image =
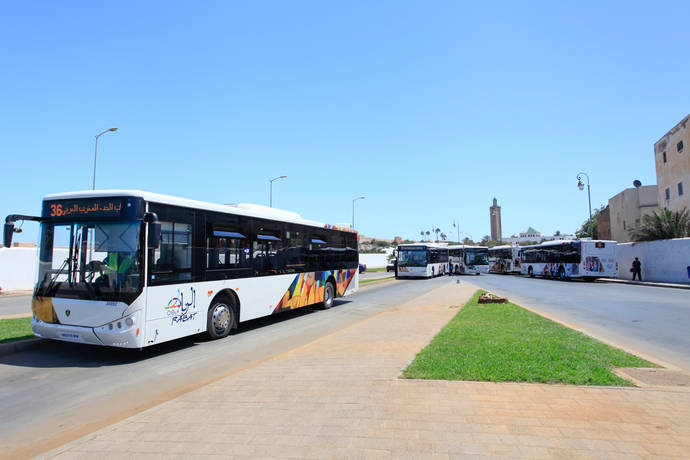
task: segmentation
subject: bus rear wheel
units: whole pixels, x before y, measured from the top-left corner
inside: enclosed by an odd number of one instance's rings
[[[218,339],[228,336],[230,332],[236,325],[234,302],[228,298],[219,298],[213,302],[208,312],[207,329],[208,335],[213,339]]]
[[[324,291],[324,296],[323,301],[320,307],[325,310],[331,308],[334,302],[335,294],[335,289],[333,284],[330,280],[325,284]]]

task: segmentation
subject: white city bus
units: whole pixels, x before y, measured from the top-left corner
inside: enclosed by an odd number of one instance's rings
[[[488,273],[489,265],[489,258],[488,247],[482,246],[456,245],[448,246],[449,256],[449,261],[451,273],[458,274],[484,274]]]
[[[41,217],[14,215],[6,217],[4,244],[10,245],[15,220],[36,220],[41,222],[38,277],[32,302],[32,328],[36,336],[55,340],[130,348],[139,348],[203,332],[214,338],[225,337],[241,322],[315,304],[329,309],[334,298],[355,292],[359,288],[357,234],[352,231],[303,219],[298,214],[255,205],[220,205],[137,191],[123,190],[67,193],[45,196]]]
[[[519,246],[503,245],[501,246],[496,246],[488,249],[489,255],[489,273],[499,273],[503,274],[516,273],[520,273]]]
[[[613,241],[582,239],[584,240],[572,240],[550,241],[535,245],[521,247],[519,256],[521,264],[521,273],[531,276],[539,276],[559,278],[563,280],[573,278],[583,278],[589,281],[603,277],[616,277],[618,273],[617,250],[617,243]]]
[[[415,244],[403,244],[398,246],[397,251],[396,277],[419,277],[430,278],[439,275],[446,274],[448,269],[448,254],[447,247],[431,243],[417,243]]]

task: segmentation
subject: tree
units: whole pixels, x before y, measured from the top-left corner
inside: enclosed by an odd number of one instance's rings
[[[650,215],[644,215],[641,224],[638,228],[630,230],[631,237],[636,241],[647,241],[664,239],[679,238],[690,236],[690,213],[686,207],[681,210],[676,212],[667,209],[663,209],[658,212],[654,212]]]
[[[596,239],[598,232],[598,217],[601,211],[605,210],[605,206],[602,205],[599,209],[596,209],[593,215],[591,220],[587,218],[579,229],[575,231],[575,236],[578,238],[584,238],[588,237]]]
[[[434,230],[433,228],[433,231],[436,235],[436,242],[438,242],[440,230],[439,228],[435,228]]]
[[[424,239],[424,230],[422,230],[420,232],[422,242]]]
[[[472,241],[469,237],[465,237],[462,242],[463,244],[468,245],[474,245],[474,241]]]
[[[427,238],[428,239],[430,235],[430,231],[428,229],[425,233]]]
[[[442,233],[441,234],[440,233],[441,239],[445,241],[447,236],[446,234]]]
[[[537,241],[527,240],[528,241],[523,241],[518,243],[519,246],[522,246],[535,245],[539,243]]]
[[[482,246],[486,246],[489,240],[490,240],[490,236],[488,235],[486,235],[481,239],[480,244]]]

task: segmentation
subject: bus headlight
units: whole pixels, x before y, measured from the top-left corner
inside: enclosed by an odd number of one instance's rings
[[[134,319],[131,317],[127,317],[125,320],[125,324],[128,326],[132,326],[134,323]]]

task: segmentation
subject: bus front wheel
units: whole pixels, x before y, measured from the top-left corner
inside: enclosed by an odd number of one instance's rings
[[[219,298],[213,302],[208,312],[207,331],[208,335],[213,339],[219,339],[227,336],[236,323],[234,306],[232,301],[227,298]]]
[[[321,309],[328,309],[332,307],[334,301],[335,293],[335,289],[333,283],[329,280],[325,285],[324,290],[324,294],[323,301],[321,305]]]

